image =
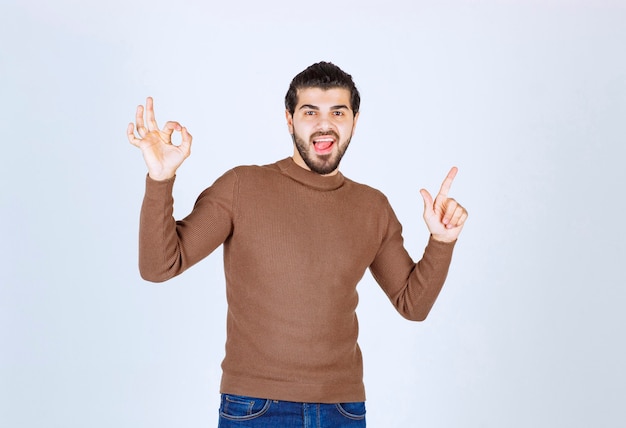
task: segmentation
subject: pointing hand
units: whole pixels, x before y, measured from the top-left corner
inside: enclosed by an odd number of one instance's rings
[[[424,189],[419,190],[424,200],[424,214],[423,216],[428,228],[434,239],[444,242],[454,242],[458,237],[468,216],[467,210],[453,199],[447,196],[453,181],[458,171],[457,167],[453,167],[443,182],[440,190],[434,200],[428,191]]]

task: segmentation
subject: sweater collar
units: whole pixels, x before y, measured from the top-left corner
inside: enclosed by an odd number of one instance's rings
[[[319,190],[333,190],[337,189],[343,185],[345,178],[340,172],[331,176],[324,176],[305,169],[296,164],[291,157],[279,161],[277,164],[280,170],[283,174],[304,185]]]

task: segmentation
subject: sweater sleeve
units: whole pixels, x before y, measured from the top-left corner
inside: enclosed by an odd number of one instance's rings
[[[423,321],[428,315],[444,284],[450,264],[455,243],[446,243],[438,241],[430,237],[422,258],[418,263],[414,263],[404,247],[402,235],[402,227],[389,206],[388,211],[386,232],[382,241],[381,246],[370,268],[372,274],[400,314],[407,319],[415,321]]]
[[[227,239],[232,230],[237,181],[237,177],[234,171],[230,171],[221,177],[211,186],[200,194],[191,213],[182,220],[176,221],[173,216],[173,201],[172,191],[175,179],[156,181],[146,177],[146,189],[140,216],[139,239],[139,270],[143,279],[153,282],[162,282],[178,275],[208,255]]]

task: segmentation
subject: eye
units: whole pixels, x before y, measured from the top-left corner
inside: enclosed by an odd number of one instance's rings
[[[304,115],[308,116],[312,116],[316,114],[317,113],[313,110],[308,110],[304,112]]]
[[[333,115],[336,116],[344,116],[344,112],[339,110],[335,110],[337,111],[333,111]]]

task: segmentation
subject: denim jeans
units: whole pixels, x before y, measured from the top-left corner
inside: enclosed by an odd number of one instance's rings
[[[365,402],[329,404],[311,403],[302,403],[262,399],[251,397],[227,394],[222,394],[219,415],[219,423],[218,428],[362,428],[366,427],[365,416]]]

